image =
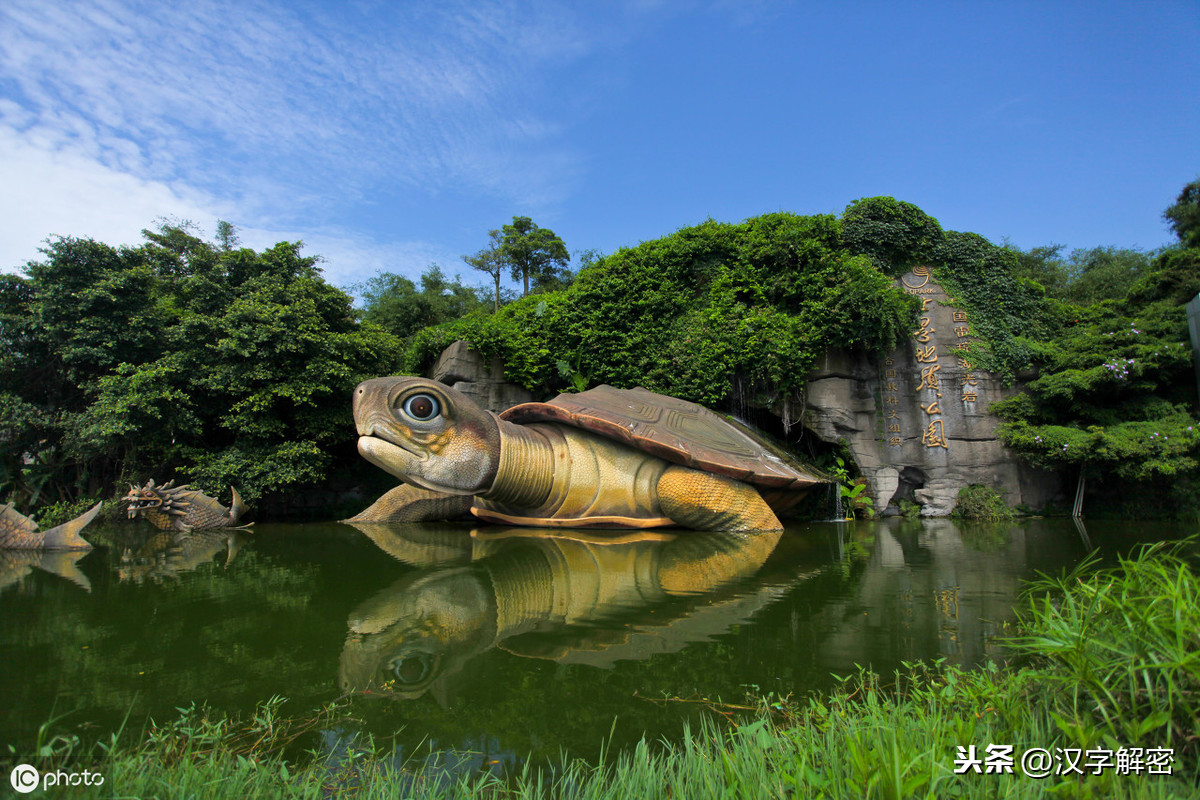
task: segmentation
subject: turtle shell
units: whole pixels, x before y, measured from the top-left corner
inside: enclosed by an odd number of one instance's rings
[[[826,480],[797,463],[750,429],[691,402],[651,392],[641,387],[628,390],[602,385],[582,393],[561,395],[547,403],[527,403],[515,406],[500,414],[500,418],[516,424],[555,422],[580,428],[623,443],[673,463],[725,476],[769,489],[800,492]]]

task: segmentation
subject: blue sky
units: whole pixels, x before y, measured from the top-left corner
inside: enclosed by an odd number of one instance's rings
[[[885,194],[914,203],[948,227],[1027,247],[1045,244],[1155,248],[1172,240],[1160,213],[1200,170],[1200,7],[1194,1],[1136,3],[654,2],[212,2],[3,0],[0,17],[0,269],[12,271],[33,257],[49,234],[90,236],[112,244],[133,243],[159,217],[191,220],[210,237],[219,218],[234,223],[250,247],[302,238],[334,284],[348,286],[384,269],[416,277],[432,261],[481,285],[486,279],[459,260],[487,245],[487,232],[523,214],[561,235],[570,250],[613,251],[711,218],[735,222],[764,212],[839,213],[856,198]]]

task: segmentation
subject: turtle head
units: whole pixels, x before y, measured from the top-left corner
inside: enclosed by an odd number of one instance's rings
[[[372,463],[408,483],[431,490],[452,494],[477,494],[491,488],[499,465],[501,439],[497,417],[460,392],[436,381],[409,377],[383,377],[362,382],[355,390],[353,404],[355,422],[359,436],[358,448],[361,455]]]

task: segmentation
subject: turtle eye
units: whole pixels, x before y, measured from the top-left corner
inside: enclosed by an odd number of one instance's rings
[[[400,684],[410,686],[419,683],[429,675],[432,669],[431,657],[424,653],[415,653],[395,660],[391,665],[392,674]]]
[[[439,415],[440,410],[439,405],[435,398],[427,394],[416,394],[406,400],[403,405],[404,412],[413,419],[419,421],[428,421]]]

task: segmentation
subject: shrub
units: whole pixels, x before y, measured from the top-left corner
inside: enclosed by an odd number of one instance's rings
[[[959,491],[953,516],[964,518],[991,521],[1003,521],[1011,519],[1014,515],[1013,510],[1006,505],[1002,497],[992,488],[978,484],[972,484]]]

